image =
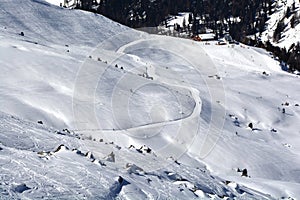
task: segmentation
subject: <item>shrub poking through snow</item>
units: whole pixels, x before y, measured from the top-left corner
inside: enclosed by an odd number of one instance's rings
[[[93,154],[89,151],[85,154],[86,157],[92,160],[95,160],[95,158]]]
[[[272,132],[276,133],[278,131],[276,129],[272,128],[271,131]]]
[[[239,168],[238,167],[237,172],[241,172],[242,173],[241,176],[243,176],[248,177],[248,173],[246,168],[242,169],[242,170]]]
[[[69,134],[72,133],[67,129],[63,129],[63,132],[65,132]]]
[[[248,177],[248,173],[246,168],[242,170],[242,175],[240,176],[243,176]]]
[[[131,148],[135,149],[134,145],[131,145],[127,148],[129,149],[133,149]]]
[[[253,129],[253,123],[249,123],[248,126],[249,128]]]
[[[69,148],[62,144],[54,151],[54,153],[58,152],[62,150],[69,150]]]

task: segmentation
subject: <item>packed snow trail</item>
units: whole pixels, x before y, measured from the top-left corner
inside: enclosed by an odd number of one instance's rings
[[[145,143],[150,146],[154,147],[155,152],[160,153],[165,156],[170,156],[178,158],[189,149],[195,138],[199,133],[200,120],[202,103],[199,92],[195,87],[207,87],[210,98],[216,101],[224,102],[225,95],[223,89],[222,82],[214,79],[204,78],[205,85],[191,86],[195,83],[190,83],[187,79],[183,81],[155,75],[159,67],[154,63],[152,63],[148,75],[154,78],[154,82],[175,88],[181,88],[189,91],[195,103],[192,114],[184,118],[177,119],[173,121],[167,121],[118,130],[123,127],[117,128],[113,131],[106,131],[100,128],[95,115],[94,104],[95,93],[99,80],[105,76],[105,71],[112,66],[125,55],[130,55],[136,51],[164,49],[167,55],[170,54],[177,56],[187,61],[191,67],[202,77],[206,77],[212,74],[218,74],[214,65],[204,51],[200,49],[197,45],[186,45],[186,40],[181,41],[176,39],[177,45],[173,46],[167,45],[175,41],[171,38],[162,38],[154,36],[149,36],[145,39],[143,38],[113,49],[114,45],[109,46],[110,42],[119,41],[127,41],[121,38],[127,37],[127,32],[116,36],[100,45],[93,53],[93,57],[99,55],[103,58],[110,58],[107,67],[94,66],[93,60],[87,59],[81,68],[78,74],[75,89],[74,99],[80,99],[80,101],[73,102],[75,106],[74,115],[78,120],[76,132],[80,132],[87,135],[91,134],[97,138],[123,138],[118,142],[134,140],[139,143]],[[209,153],[216,143],[222,127],[225,113],[224,108],[216,103],[212,103],[213,107],[217,106],[220,108],[212,108],[212,113],[205,113],[211,116],[211,124],[202,148],[198,156],[203,158]],[[141,66],[135,66],[123,75],[113,91],[112,104],[113,108],[122,102],[121,110],[116,110],[115,119],[118,120],[118,116],[125,115],[119,112],[128,112],[128,104],[131,96],[125,93],[118,92],[118,86],[129,82],[131,79],[125,76]],[[150,84],[141,79],[136,78],[129,87],[134,91],[145,85]],[[170,128],[177,126],[176,134],[172,135],[163,132]],[[143,57],[139,57],[140,62],[154,62]],[[189,52],[198,52],[197,60],[194,59]],[[166,141],[157,147],[157,140]],[[86,81],[87,74],[89,76],[88,83]],[[125,140],[123,137],[130,137]],[[197,62],[200,58],[201,63]]]

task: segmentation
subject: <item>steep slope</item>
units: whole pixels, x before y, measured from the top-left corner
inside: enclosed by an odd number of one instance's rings
[[[266,42],[266,41],[270,40],[269,41],[273,42],[274,36],[275,31],[279,23],[282,22],[283,24],[283,29],[280,35],[281,36],[278,41],[274,42],[274,45],[284,48],[284,47],[288,50],[291,46],[291,45],[300,41],[300,30],[299,15],[300,17],[299,10],[300,5],[299,1],[289,0],[277,0],[279,1],[274,1],[274,7],[275,5],[274,11],[275,11],[270,17],[269,15],[269,19],[266,23],[266,29],[267,30],[262,33],[262,40]],[[297,18],[296,19],[295,27],[292,27],[292,22],[291,22],[293,17]],[[291,15],[287,16],[287,10],[290,9],[290,14]],[[293,10],[293,9],[293,4],[294,2],[295,10]]]
[[[90,51],[100,42],[123,30],[128,30],[128,29],[101,16],[79,11],[73,11],[53,6],[43,1],[19,0],[21,1],[1,1],[0,9],[1,15],[1,45],[0,50],[2,70],[1,77],[1,95],[6,97],[1,99],[1,110],[34,121],[40,120],[44,121],[48,121],[48,125],[63,128],[72,123],[67,116],[72,116],[72,92],[77,72],[82,62]],[[19,35],[22,31],[26,36]],[[13,88],[19,88],[17,91]]]
[[[233,198],[241,195],[245,198],[255,198],[259,197],[265,199],[270,198],[235,183],[230,183],[213,176],[199,163],[192,167],[179,164],[172,164],[174,161],[168,161],[156,156],[153,152],[139,152],[134,148],[122,148],[112,143],[82,140],[76,136],[63,131],[57,132],[44,126],[22,120],[18,118],[1,113],[0,134],[0,164],[1,168],[0,185],[1,198],[8,199],[16,198],[27,199],[53,198],[58,199],[113,199],[117,198],[126,199],[164,199],[174,197],[192,199],[197,198],[206,198],[221,199],[221,197],[228,197]],[[144,157],[147,157],[149,166],[154,162],[164,162],[169,168],[150,172],[145,171],[138,166],[143,164]],[[87,152],[83,148],[92,148],[97,148],[98,154]],[[112,160],[108,155],[113,151],[115,153]]]
[[[265,51],[243,45],[219,46],[212,42],[208,44],[182,39],[150,35],[132,30],[94,14],[52,6],[41,0],[26,0],[22,1],[1,1],[0,36],[0,95],[1,127],[0,140],[1,168],[6,172],[1,177],[1,192],[8,197],[39,198],[43,196],[56,197],[66,195],[82,198],[164,199],[168,198],[257,199],[300,197],[298,172],[300,164],[299,127],[300,112],[297,76],[282,72],[278,63]],[[242,176],[236,168],[247,169],[248,177]],[[72,129],[55,134],[55,129]],[[45,125],[34,124],[41,120]],[[9,171],[12,167],[19,171]],[[25,36],[18,35],[23,31]],[[247,126],[252,123],[252,129]]]
[[[21,0],[13,1],[19,6],[11,7],[11,1],[1,0],[1,14],[3,17],[1,21],[1,27],[6,29],[6,33],[13,37],[13,36],[17,37],[20,32],[24,32],[25,36],[24,40],[29,40],[33,42],[43,43],[48,42],[55,44],[64,45],[69,43],[74,45],[77,44],[85,46],[93,46],[115,34],[123,30],[128,30],[127,28],[116,23],[102,16],[89,13],[77,10],[77,11],[70,10],[51,5],[42,0],[31,1],[27,0],[23,1]]]

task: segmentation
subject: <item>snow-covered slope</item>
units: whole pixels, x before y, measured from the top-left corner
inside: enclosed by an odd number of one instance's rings
[[[293,16],[297,16],[298,19],[300,15],[300,9],[299,11],[300,3],[300,2],[296,0],[276,0],[278,1],[274,1],[274,11],[275,11],[270,17],[269,15],[269,19],[266,23],[266,29],[262,34],[262,40],[266,42],[266,41],[270,40],[269,41],[273,42],[273,37],[277,26],[280,21],[283,21],[284,25],[284,29],[282,33],[281,34],[281,39],[277,42],[274,43],[274,45],[284,48],[284,47],[288,50],[291,46],[291,45],[300,41],[300,23],[296,23],[295,27],[291,27],[291,21],[293,17]],[[288,8],[291,9],[291,15],[287,18],[286,19],[286,15]],[[292,6],[294,2],[295,4],[295,11],[292,10]]]
[[[40,0],[5,1],[0,0],[0,17],[0,112],[0,165],[1,169],[0,182],[1,195],[5,198],[68,198],[109,199],[113,198],[132,199],[187,199],[200,198],[223,199],[257,199],[300,198],[299,181],[300,151],[299,145],[300,94],[296,92],[300,85],[298,77],[281,71],[279,64],[266,51],[241,45],[222,46],[169,37],[150,35],[129,29],[98,15],[75,10],[62,9]],[[248,177],[242,176],[238,169],[247,169]],[[43,125],[35,123],[42,120]],[[72,131],[61,131],[66,128]],[[247,126],[252,123],[252,129]]]
[[[41,125],[25,121],[2,113],[1,117],[0,148],[1,179],[0,186],[1,198],[8,199],[22,198],[37,199],[45,198],[62,199],[112,199],[116,198],[127,199],[156,199],[177,198],[193,199],[197,197],[206,198],[233,197],[242,195],[246,198],[259,197],[266,199],[270,197],[239,185],[214,177],[199,163],[193,167],[180,164],[170,164],[172,161],[164,160],[151,152],[142,151],[138,152],[135,148],[122,148],[112,143],[78,139],[78,136],[63,132],[56,132]],[[164,163],[169,167],[151,172],[145,171],[137,165],[146,158],[153,163],[157,162]],[[95,154],[84,149],[98,149]],[[186,157],[187,161],[192,159]]]
[[[93,46],[122,30],[126,30],[128,29],[102,16],[89,13],[77,10],[77,11],[65,9],[52,5],[42,0],[28,1],[22,1],[20,0],[14,1],[18,6],[11,7],[11,1],[1,0],[1,14],[2,18],[1,23],[2,29],[8,28],[5,30],[12,37],[21,32],[25,34],[24,40],[30,40],[27,42],[34,42],[41,43],[50,42],[55,44],[64,45],[69,43],[76,44],[83,46]]]
[[[60,128],[70,124],[69,118],[72,114],[71,106],[73,91],[73,85],[75,81],[76,75],[81,63],[94,46],[100,42],[124,30],[129,29],[98,15],[94,15],[80,11],[73,11],[53,6],[43,1],[19,1],[1,1],[1,48],[0,46],[2,68],[1,79],[5,84],[0,85],[6,90],[1,90],[1,94],[6,97],[1,99],[1,110],[7,112],[35,121],[50,119],[48,125],[59,125]],[[25,36],[19,36],[22,31]],[[56,73],[48,73],[52,71]]]
[[[63,6],[64,4],[64,0],[45,0],[48,2],[54,5],[59,6],[62,4]]]

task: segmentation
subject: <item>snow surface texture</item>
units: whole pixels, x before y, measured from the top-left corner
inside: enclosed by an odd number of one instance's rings
[[[45,1],[57,6],[60,6],[61,3],[63,5],[64,4],[64,0],[45,0]]]
[[[299,140],[300,98],[298,77],[281,71],[279,64],[266,51],[241,45],[221,46],[182,39],[151,35],[126,28],[99,15],[76,10],[69,10],[51,5],[41,0],[26,0],[10,1],[0,0],[0,65],[1,69],[0,82],[0,167],[0,196],[5,199],[19,198],[86,199],[227,199],[259,199],[300,198],[300,156]],[[237,169],[247,169],[247,178]]]

